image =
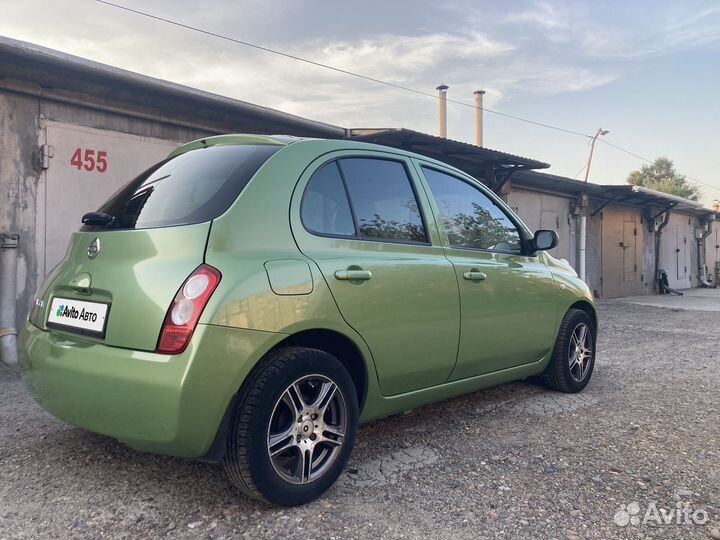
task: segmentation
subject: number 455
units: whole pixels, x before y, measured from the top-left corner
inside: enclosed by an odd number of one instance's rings
[[[108,167],[106,151],[97,151],[90,149],[85,149],[83,155],[83,151],[81,148],[77,148],[71,157],[70,164],[79,170],[83,169],[87,171],[96,171],[102,173],[106,171]]]

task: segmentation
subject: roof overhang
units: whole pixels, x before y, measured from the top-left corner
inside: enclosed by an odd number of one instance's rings
[[[518,171],[549,168],[549,164],[536,160],[462,142],[444,138],[404,128],[382,128],[376,129],[358,128],[348,130],[347,138],[353,140],[373,143],[401,149],[420,154],[449,164],[475,177],[482,179],[488,179],[488,173],[492,173],[496,176],[506,175]]]
[[[707,219],[714,219],[715,210],[704,208],[702,203],[642,187],[625,184],[621,185],[607,185],[591,183],[560,176],[536,172],[520,172],[512,177],[512,185],[517,188],[523,188],[535,191],[551,192],[572,197],[576,197],[585,194],[601,202],[602,206],[613,203],[641,207],[650,207],[660,210],[664,208]]]
[[[243,132],[269,135],[279,133],[305,137],[344,138],[345,128],[311,120],[287,113],[136,73],[29,43],[0,36],[0,88],[57,101],[155,119],[166,123],[201,129],[212,133]]]

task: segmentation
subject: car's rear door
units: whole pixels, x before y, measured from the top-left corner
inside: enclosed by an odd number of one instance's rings
[[[538,361],[552,349],[556,322],[555,286],[550,271],[538,256],[525,253],[525,242],[529,235],[504,205],[476,182],[443,169],[417,162],[429,189],[443,232],[447,256],[454,266],[459,284],[461,307],[461,334],[456,367],[451,376],[452,381]]]
[[[382,392],[386,395],[394,395],[442,383],[447,379],[455,364],[459,331],[459,304],[457,284],[453,267],[444,254],[433,217],[424,218],[429,204],[424,191],[416,189],[412,164],[405,157],[379,152],[354,152],[329,154],[312,164],[301,179],[295,192],[291,213],[293,232],[301,250],[317,263],[345,320],[365,339],[373,355]]]

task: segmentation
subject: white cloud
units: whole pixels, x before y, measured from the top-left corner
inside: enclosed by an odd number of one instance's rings
[[[567,29],[569,26],[567,11],[559,9],[551,3],[542,1],[543,2],[535,2],[531,8],[526,10],[508,14],[503,18],[503,22],[518,24],[527,24],[536,25],[546,30]]]

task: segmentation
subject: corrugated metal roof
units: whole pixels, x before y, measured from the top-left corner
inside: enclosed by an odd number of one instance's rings
[[[661,192],[627,184],[613,185],[605,185],[581,181],[565,177],[532,171],[519,171],[513,175],[511,179],[513,186],[527,188],[540,191],[550,191],[575,196],[585,193],[594,198],[607,202],[645,207],[650,206],[659,208],[672,206],[674,210],[693,215],[702,216],[715,215],[715,211],[703,207],[702,203]]]
[[[348,130],[348,139],[375,143],[402,149],[430,157],[450,164],[474,176],[486,177],[488,165],[492,165],[496,170],[522,170],[547,168],[551,165],[544,162],[463,142],[436,136],[404,128],[355,128]]]

